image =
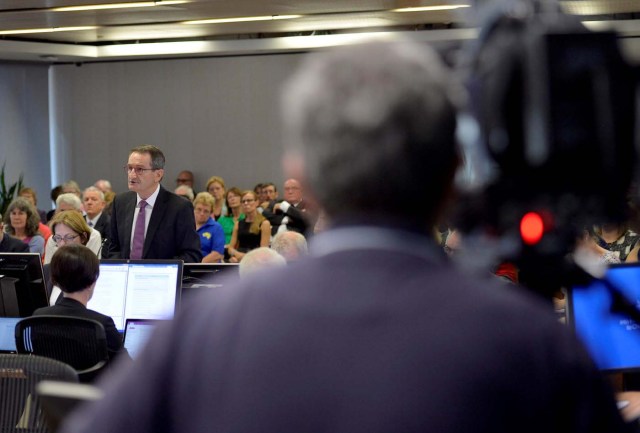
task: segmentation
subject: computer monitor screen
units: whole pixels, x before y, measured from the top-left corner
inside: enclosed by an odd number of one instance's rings
[[[186,299],[197,293],[214,289],[220,288],[238,278],[239,274],[239,264],[217,263],[190,263],[184,264],[182,282],[182,298]]]
[[[147,341],[154,331],[159,323],[162,322],[155,320],[131,319],[127,319],[126,322],[123,341],[123,345],[128,352],[132,359],[136,359],[138,355],[145,346]]]
[[[27,317],[32,315],[33,311],[39,308],[48,306],[45,284],[41,259],[39,253],[0,253],[0,317]]]
[[[17,351],[16,346],[15,331],[15,327],[18,321],[19,321],[23,318],[15,317],[0,317],[0,353],[14,353]]]
[[[94,295],[86,307],[112,317],[118,330],[123,332],[126,319],[130,318],[164,320],[172,318],[179,300],[182,269],[182,262],[173,260],[143,261],[124,261],[102,260],[100,266],[100,274],[94,290]]]
[[[603,281],[595,280],[587,286],[575,286],[568,292],[568,317],[578,336],[584,343],[596,364],[601,370],[610,371],[630,371],[640,369],[640,325],[625,315],[611,312],[612,295]],[[638,308],[640,304],[640,264],[628,264],[612,266],[608,269],[604,279],[608,280],[629,301]]]

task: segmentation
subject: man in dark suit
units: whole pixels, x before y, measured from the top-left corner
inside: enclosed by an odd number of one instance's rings
[[[112,204],[111,225],[109,248],[109,258],[142,259],[180,259],[187,263],[198,262],[202,260],[199,237],[195,229],[193,206],[190,202],[164,189],[160,184],[164,174],[165,158],[161,150],[154,146],[140,146],[131,150],[126,168],[129,192],[117,195]]]
[[[0,213],[0,252],[29,252],[29,246],[25,243],[18,239],[14,238],[8,234],[4,232],[4,224],[2,220],[2,216]]]
[[[108,382],[105,397],[86,413],[78,413],[65,433],[126,431],[147,432],[362,432],[439,432],[617,432],[625,429],[613,399],[596,369],[570,331],[559,324],[550,307],[515,287],[508,290],[491,280],[464,276],[450,263],[433,238],[432,229],[447,200],[458,159],[455,144],[456,114],[450,75],[435,52],[406,41],[363,45],[310,56],[285,90],[284,109],[287,171],[314,195],[332,220],[332,228],[313,237],[311,257],[207,294],[182,310],[171,325],[153,336],[134,367]]]
[[[82,199],[85,213],[85,219],[88,225],[99,232],[102,238],[103,245],[105,245],[108,241],[110,233],[110,216],[104,209],[106,204],[103,192],[93,185],[84,190]]]

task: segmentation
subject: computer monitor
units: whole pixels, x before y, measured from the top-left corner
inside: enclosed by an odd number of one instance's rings
[[[612,298],[611,292],[602,280],[595,280],[586,286],[575,286],[568,293],[567,313],[569,322],[574,328],[578,336],[584,343],[593,360],[600,369],[607,372],[640,370],[640,325],[625,315],[611,312]],[[611,283],[627,300],[638,308],[640,304],[640,264],[613,265],[607,270],[604,279]]]
[[[123,332],[127,318],[162,320],[172,319],[180,298],[180,288],[182,273],[182,261],[176,260],[131,260],[127,261],[113,260],[102,260],[100,266],[100,275],[96,283],[94,294],[86,307],[112,317],[118,330]]]
[[[47,297],[41,259],[39,253],[0,253],[0,317],[30,317],[36,309],[48,306]]]
[[[136,359],[146,344],[148,340],[158,325],[161,321],[156,320],[136,319],[127,319],[126,321],[123,341],[123,345],[133,360]]]
[[[185,299],[190,297],[197,293],[207,291],[207,290],[220,288],[238,278],[239,274],[239,265],[228,263],[189,263],[184,264],[182,282],[182,298]]]

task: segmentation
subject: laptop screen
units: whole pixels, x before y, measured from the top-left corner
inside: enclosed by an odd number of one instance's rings
[[[603,281],[595,280],[587,286],[576,286],[569,292],[568,303],[568,318],[598,367],[602,370],[611,371],[628,371],[640,369],[640,326],[626,315],[611,312],[612,295]],[[640,264],[635,264],[616,265],[609,268],[604,278],[613,284],[637,309],[640,305]]]
[[[131,318],[162,320],[171,319],[179,301],[182,267],[182,261],[122,261],[102,260],[100,266],[100,275],[97,281],[93,296],[86,307],[112,317],[118,330],[123,332],[126,319]]]
[[[22,318],[16,318],[0,317],[0,352],[5,353],[12,352],[16,352],[15,331],[15,327],[17,323]]]
[[[131,319],[127,319],[126,322],[123,345],[130,355],[132,359],[136,359],[139,353],[144,347],[144,346],[159,322],[155,320]]]

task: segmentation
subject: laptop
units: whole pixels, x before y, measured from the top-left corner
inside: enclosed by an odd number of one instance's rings
[[[568,322],[575,330],[577,335],[582,341],[599,369],[606,372],[623,372],[640,371],[640,325],[624,314],[611,311],[612,295],[607,285],[601,280],[594,280],[587,285],[572,287],[568,294],[567,304]],[[612,265],[607,271],[603,279],[613,285],[636,309],[640,308],[640,262],[630,264]]]
[[[0,317],[0,353],[16,353],[17,349],[16,347],[15,332],[16,324],[22,319],[18,317]]]
[[[159,323],[163,322],[162,320],[140,319],[126,319],[123,341],[123,345],[128,352],[132,359],[136,359],[144,347],[147,341],[152,334]]]

